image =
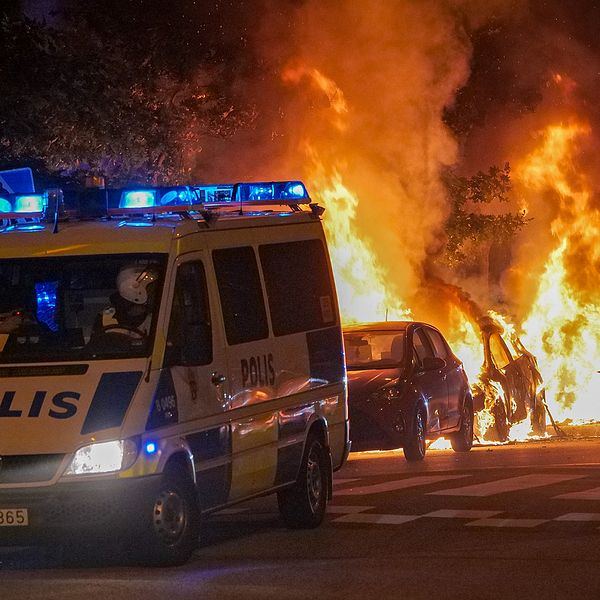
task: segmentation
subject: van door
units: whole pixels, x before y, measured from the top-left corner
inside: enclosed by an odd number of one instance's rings
[[[212,251],[213,262],[219,293],[227,345],[228,372],[231,396],[232,478],[230,500],[242,498],[272,488],[275,482],[278,453],[278,422],[276,409],[264,407],[265,403],[274,398],[275,370],[276,366],[272,339],[270,338],[264,298],[255,250],[251,245],[235,247],[217,248]]]
[[[231,475],[231,440],[229,424],[222,422],[212,428],[204,429],[204,418],[224,413],[228,407],[228,382],[226,378],[226,359],[223,345],[218,329],[213,326],[214,322],[204,264],[199,255],[194,254],[177,261],[172,294],[173,298],[169,320],[165,354],[165,368],[162,372],[148,425],[149,429],[160,426],[165,419],[180,423],[197,421],[198,432],[192,431],[185,436],[193,454],[202,509],[222,504],[228,500]]]

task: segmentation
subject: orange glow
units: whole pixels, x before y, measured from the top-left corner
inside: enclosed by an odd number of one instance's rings
[[[591,133],[590,126],[574,119],[569,122],[549,126],[541,133],[541,145],[526,157],[516,171],[517,178],[532,192],[552,198],[557,212],[551,223],[552,244],[539,283],[536,295],[523,324],[525,342],[537,356],[546,384],[548,401],[556,418],[589,419],[599,416],[598,400],[600,355],[600,302],[597,295],[597,265],[600,258],[597,241],[600,234],[600,216],[591,204],[592,194],[591,185],[576,163],[580,145]]]

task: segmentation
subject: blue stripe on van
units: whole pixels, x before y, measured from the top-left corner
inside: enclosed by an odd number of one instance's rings
[[[344,376],[344,362],[341,327],[339,326],[309,332],[306,334],[311,378],[320,380],[324,383],[330,383],[342,381]]]
[[[151,430],[178,422],[178,408],[176,391],[170,369],[162,369],[160,376],[154,395],[150,412],[146,425],[146,430]]]
[[[197,471],[197,485],[200,502],[203,509],[209,509],[223,504],[228,501],[231,485],[231,454],[232,450],[231,443],[231,431],[229,425],[223,425],[211,429],[187,435],[186,439],[193,454],[195,467]],[[202,462],[216,459],[225,458],[225,463],[208,469],[202,469]]]
[[[120,426],[142,376],[141,370],[134,372],[124,372],[106,373],[101,376],[100,380],[81,430],[82,435],[113,427]]]

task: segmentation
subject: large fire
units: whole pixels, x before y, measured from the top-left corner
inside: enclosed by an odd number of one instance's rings
[[[550,224],[553,243],[540,278],[536,296],[523,323],[523,328],[528,345],[537,356],[546,382],[549,398],[559,418],[595,419],[600,416],[598,401],[600,354],[600,300],[596,294],[599,258],[600,216],[592,204],[593,193],[586,175],[578,170],[575,159],[579,150],[579,142],[591,133],[590,126],[574,119],[567,123],[549,125],[542,133],[540,146],[522,161],[517,170],[518,177],[527,188],[540,194],[551,192],[556,205],[556,215]]]
[[[533,224],[513,240],[501,301],[481,281],[475,305],[456,279],[432,282],[427,266],[442,244],[448,203],[440,177],[441,168],[459,161],[458,145],[443,124],[442,113],[466,78],[469,46],[456,39],[451,15],[435,3],[399,3],[394,9],[382,5],[368,17],[360,8],[360,19],[349,19],[354,28],[351,35],[319,4],[309,2],[304,16],[318,34],[281,74],[287,84],[309,87],[322,101],[311,101],[301,129],[306,178],[315,199],[326,207],[325,222],[344,323],[418,318],[438,325],[465,366],[472,383],[488,388],[491,394],[502,393],[480,379],[484,359],[480,318],[490,318],[501,327],[507,344],[514,338],[536,356],[544,380],[548,407],[557,420],[600,419],[600,409],[595,398],[600,378],[600,305],[596,290],[600,261],[600,212],[595,208],[592,186],[577,160],[580,143],[592,133],[589,125],[575,118],[556,120],[555,114],[543,125],[522,133],[506,158],[513,165],[512,178],[522,208]],[[569,95],[576,88],[573,79],[556,73],[548,80]],[[528,418],[512,427],[511,439],[527,437],[531,424]],[[485,430],[493,424],[493,415],[481,412],[479,428]],[[398,30],[382,37],[380,23],[392,21]],[[355,11],[353,3],[344,3],[349,14]],[[334,62],[330,59],[337,54],[347,59]],[[363,40],[365,52],[354,51]],[[533,138],[537,146],[525,149]],[[416,21],[422,29],[410,27]]]

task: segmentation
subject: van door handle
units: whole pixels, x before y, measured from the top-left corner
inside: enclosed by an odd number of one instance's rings
[[[211,374],[211,381],[213,385],[217,386],[223,384],[226,380],[226,376],[218,373],[216,371]]]

